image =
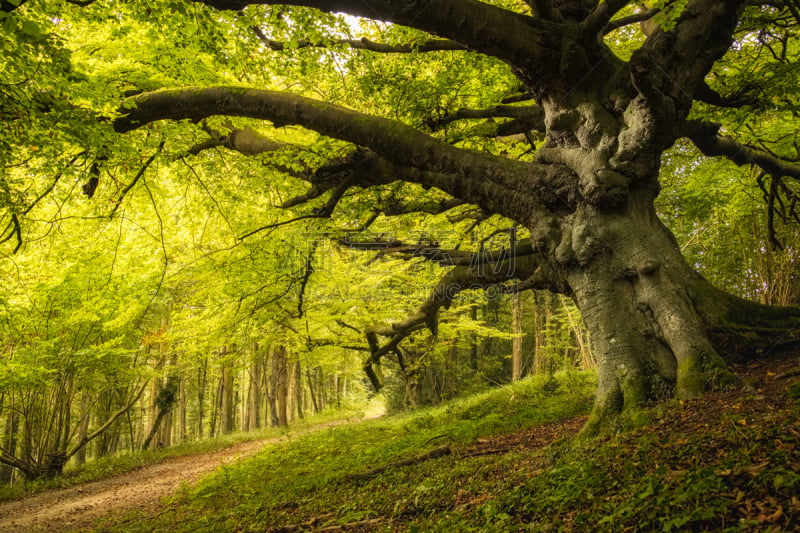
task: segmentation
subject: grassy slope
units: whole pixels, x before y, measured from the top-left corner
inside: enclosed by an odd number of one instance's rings
[[[590,405],[594,380],[588,375],[562,376],[556,391],[549,391],[544,381],[531,380],[432,409],[325,431],[265,450],[258,457],[223,469],[197,487],[185,491],[155,517],[126,515],[100,526],[101,531],[221,532],[226,531],[552,531],[694,530],[731,531],[800,530],[800,411],[798,378],[774,379],[799,364],[794,359],[744,368],[743,384],[736,390],[716,393],[689,403],[657,406],[637,415],[637,429],[588,441],[572,439]],[[409,466],[393,466],[368,479],[352,476],[448,444],[451,454]]]

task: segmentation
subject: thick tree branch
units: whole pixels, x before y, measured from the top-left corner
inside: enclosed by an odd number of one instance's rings
[[[800,179],[800,165],[783,160],[768,152],[739,142],[729,136],[719,134],[720,124],[692,120],[685,122],[682,135],[691,140],[704,155],[711,157],[725,157],[739,166],[750,164],[757,166],[769,174],[778,177],[790,177]]]
[[[276,142],[248,127],[242,128],[235,128],[231,127],[228,133],[224,133],[214,130],[206,129],[211,138],[205,141],[198,143],[189,149],[187,153],[191,155],[196,155],[205,150],[216,147],[224,147],[241,153],[248,156],[255,156],[264,153],[278,150],[286,146],[282,143]]]
[[[563,20],[563,18],[558,11],[554,10],[552,0],[526,0],[526,2],[530,7],[534,15],[541,18],[548,19]]]
[[[704,81],[699,84],[695,93],[695,99],[705,103],[724,108],[738,108],[747,105],[754,105],[758,103],[757,99],[747,94],[752,91],[753,87],[748,87],[740,88],[735,94],[726,97],[720,94],[713,89]]]
[[[662,11],[657,8],[652,8],[654,9],[645,10],[635,14],[610,21],[603,27],[602,32],[604,36],[613,31],[626,26],[647,21],[651,19]]]
[[[502,104],[510,104],[520,102],[533,100],[534,96],[530,92],[526,92],[520,94],[504,98],[501,101]]]
[[[402,2],[393,0],[193,0],[218,9],[231,10],[241,10],[250,5],[287,5],[311,7],[326,12],[339,12],[416,28],[458,42],[472,50],[501,59],[520,68],[546,58],[548,53],[542,46],[542,33],[546,26],[546,21],[512,12],[477,0],[409,0]]]
[[[471,119],[510,118],[515,120],[515,133],[533,130],[545,132],[544,111],[540,106],[524,106],[498,105],[484,109],[470,109],[462,108],[457,111],[429,121],[428,125],[432,130],[436,130],[446,125],[457,121]]]
[[[489,265],[494,269],[505,261],[534,254],[535,250],[529,241],[518,244],[512,248],[502,248],[498,250],[485,250],[478,252],[471,252],[453,249],[444,249],[436,242],[414,244],[397,241],[384,241],[377,239],[362,241],[355,241],[347,238],[339,241],[342,245],[353,249],[365,251],[367,250],[378,251],[379,255],[394,254],[412,257],[420,257],[443,266],[462,266],[476,268],[480,266]]]
[[[673,29],[665,30],[660,27],[651,33],[641,48],[634,53],[630,60],[632,80],[636,89],[646,100],[655,117],[664,124],[677,124],[676,119],[681,120],[688,114],[698,86],[704,82],[704,78],[716,61],[728,51],[744,4],[742,0],[690,0],[677,20]]]
[[[344,45],[354,49],[364,50],[378,53],[395,54],[405,54],[418,52],[422,53],[446,51],[467,51],[467,47],[454,41],[445,39],[433,39],[415,44],[409,44],[393,45],[371,41],[365,38],[359,39],[338,39],[327,42],[319,42],[301,41],[297,44],[289,45],[284,42],[272,40],[266,37],[263,32],[259,32],[260,39],[266,46],[275,51],[282,51],[288,48],[327,48]]]
[[[411,334],[423,328],[428,328],[434,336],[438,333],[438,315],[441,308],[447,309],[460,292],[467,290],[484,289],[515,279],[530,280],[542,275],[535,255],[530,255],[518,258],[513,258],[496,263],[490,268],[484,265],[473,267],[456,267],[445,274],[436,287],[415,314],[405,320],[389,325],[377,325],[367,328],[366,335],[371,355],[366,359],[364,368],[374,388],[381,389],[382,383],[374,365],[379,365],[382,357],[397,350],[400,343]],[[379,343],[381,338],[387,339],[383,344]]]
[[[19,2],[13,3],[6,0],[0,0],[0,11],[4,12],[9,13],[15,10],[27,2],[29,0],[20,0]]]
[[[369,148],[384,159],[370,158],[364,161],[373,172],[401,174],[396,178],[438,188],[455,197],[511,218],[519,217],[521,212],[530,213],[532,209],[542,206],[543,196],[552,195],[553,182],[568,185],[573,176],[570,171],[557,165],[525,163],[459,149],[399,122],[361,113],[332,104],[290,94],[233,87],[214,87],[165,90],[140,95],[128,100],[123,112],[129,113],[113,122],[117,132],[126,132],[154,121],[166,119],[198,121],[213,115],[241,116],[272,121],[276,125],[296,124],[323,134]]]
[[[444,213],[465,204],[462,200],[453,198],[442,200],[438,200],[427,198],[416,198],[412,200],[402,199],[392,199],[383,203],[379,207],[380,212],[386,216],[397,216],[418,213],[423,213],[432,215],[436,215]]]
[[[630,3],[630,0],[607,0],[597,5],[581,24],[583,30],[587,36],[596,35],[602,32],[606,26],[610,22],[614,15]]]

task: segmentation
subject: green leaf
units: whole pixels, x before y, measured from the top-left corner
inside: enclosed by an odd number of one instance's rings
[[[29,20],[24,20],[21,25],[21,30],[23,33],[32,37],[40,37],[43,33],[41,28],[38,24],[34,22]]]

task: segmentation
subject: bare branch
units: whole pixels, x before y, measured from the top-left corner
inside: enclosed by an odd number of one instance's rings
[[[382,385],[379,374],[374,365],[379,365],[383,356],[396,351],[400,343],[411,334],[423,328],[428,328],[434,336],[438,333],[438,314],[441,307],[448,309],[454,298],[462,291],[474,289],[485,289],[513,279],[525,280],[536,276],[539,269],[533,255],[520,258],[514,258],[497,263],[493,269],[484,268],[456,267],[445,274],[436,287],[415,314],[405,320],[389,325],[377,325],[367,328],[366,335],[371,354],[365,361],[364,368],[374,388],[380,389]],[[379,343],[382,337],[388,340],[383,344]]]
[[[207,130],[212,139],[197,144],[188,150],[188,154],[195,155],[206,149],[221,146],[241,153],[248,156],[255,156],[264,153],[279,150],[286,147],[284,144],[272,140],[261,134],[249,127],[241,128],[236,128],[231,126],[228,134],[213,130]]]
[[[161,152],[166,142],[162,140],[157,149],[147,160],[134,177],[132,181],[123,190],[117,200],[109,215],[109,218],[113,218],[128,192],[134,187],[143,176],[149,167]]]
[[[533,99],[533,95],[529,92],[525,92],[520,94],[505,98],[500,102],[503,104],[510,104],[525,101],[529,101]]]
[[[422,197],[411,200],[394,198],[384,202],[377,209],[386,216],[397,216],[415,213],[423,213],[432,215],[436,215],[444,213],[465,204],[461,199],[451,198],[443,200],[438,200]]]
[[[486,265],[496,265],[514,258],[527,256],[536,253],[530,242],[524,242],[511,248],[502,248],[498,250],[483,250],[479,252],[471,252],[453,249],[443,249],[437,242],[411,244],[398,241],[385,241],[378,239],[363,241],[355,241],[348,238],[340,239],[339,243],[349,248],[365,251],[367,250],[378,251],[380,255],[397,254],[412,257],[420,257],[443,266],[457,266],[476,267]]]
[[[747,105],[754,105],[758,103],[757,99],[747,94],[753,91],[753,87],[741,87],[735,94],[726,97],[720,94],[713,89],[704,81],[699,84],[695,93],[695,98],[700,101],[719,107],[728,108],[738,108]]]
[[[23,242],[21,225],[18,217],[16,213],[12,213],[10,222],[5,229],[0,240],[0,244],[4,243],[15,237],[17,242],[13,251],[13,253],[17,253],[22,246]]]
[[[602,30],[603,35],[606,35],[618,29],[629,25],[648,21],[662,11],[657,8],[652,8],[654,9],[645,10],[630,16],[620,18],[611,21],[604,26]]]

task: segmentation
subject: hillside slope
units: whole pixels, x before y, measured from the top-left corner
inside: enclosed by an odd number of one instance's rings
[[[93,531],[116,532],[164,532],[425,531],[800,531],[800,352],[737,368],[741,381],[735,388],[715,392],[692,402],[659,404],[620,421],[620,427],[597,439],[585,440],[576,437],[591,404],[594,376],[570,372],[553,380],[531,379],[432,409],[318,431],[286,442],[272,442],[253,458],[226,465],[195,486],[186,485],[178,495],[159,506],[102,508],[107,517]],[[161,481],[143,476],[142,487]],[[61,530],[79,530],[80,521],[73,528],[63,522]]]
[[[265,451],[249,461],[226,468],[194,488],[188,489],[155,515],[131,514],[106,522],[98,531],[272,531],[703,531],[800,531],[800,378],[798,353],[737,368],[742,380],[734,389],[716,392],[696,401],[657,405],[620,424],[623,431],[588,441],[574,438],[590,405],[592,377],[579,374],[561,376],[557,382],[530,380],[494,392],[408,415],[339,428]]]

